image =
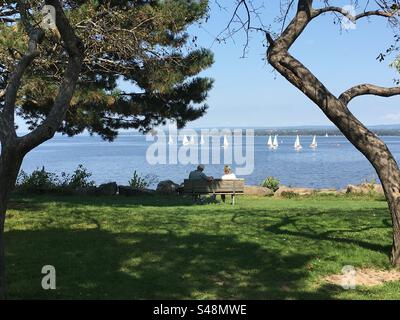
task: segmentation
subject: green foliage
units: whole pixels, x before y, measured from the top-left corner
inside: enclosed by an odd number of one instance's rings
[[[277,178],[270,176],[272,177],[269,177],[262,182],[261,185],[263,187],[269,188],[271,190],[275,192],[279,189],[280,182]]]
[[[288,199],[298,198],[299,196],[298,194],[292,191],[284,191],[281,193],[281,197],[283,198]]]
[[[152,184],[156,182],[158,178],[154,175],[149,175],[151,174],[146,175],[143,177],[137,173],[136,169],[133,174],[133,176],[129,182],[129,184],[132,188],[137,189],[145,189],[149,188]]]
[[[82,188],[90,187],[95,185],[94,181],[91,181],[90,178],[92,175],[83,165],[79,165],[75,171],[71,174],[64,173],[63,171],[59,177],[57,174],[46,171],[44,167],[34,170],[31,174],[27,174],[22,169],[18,177],[16,186],[18,190],[25,192],[39,193],[52,192],[65,192],[67,193]]]
[[[43,166],[42,169],[38,169],[34,170],[31,174],[27,174],[22,169],[17,180],[17,188],[23,191],[38,193],[53,191],[57,190],[60,185],[60,181],[57,175],[53,173],[47,172]]]
[[[75,190],[81,188],[86,188],[91,187],[95,185],[95,182],[91,180],[90,179],[92,175],[87,169],[80,164],[74,172],[70,175],[64,172],[61,175],[62,179],[61,186],[68,189]]]
[[[207,17],[208,1],[166,0],[126,1],[128,0],[82,1],[70,1],[64,2],[67,15],[78,37],[83,41],[85,48],[85,60],[75,92],[65,119],[58,131],[71,136],[76,135],[86,130],[92,134],[99,134],[103,139],[112,140],[117,136],[119,129],[136,129],[145,132],[158,125],[164,124],[170,119],[180,128],[204,115],[208,107],[204,102],[213,84],[212,79],[197,76],[213,64],[213,55],[211,51],[197,47],[196,37],[190,37],[187,31],[192,24],[201,22]],[[50,112],[67,64],[66,54],[63,47],[53,33],[47,30],[45,39],[40,48],[40,56],[25,75],[21,89],[18,94],[17,113],[26,123],[31,130],[37,127]],[[0,26],[0,74],[6,74],[21,57],[27,46],[27,36],[19,23]],[[123,79],[126,88],[132,88],[127,92],[118,91],[118,85]],[[6,86],[8,80],[0,78],[0,89]],[[34,15],[31,17],[39,22],[40,18]]]

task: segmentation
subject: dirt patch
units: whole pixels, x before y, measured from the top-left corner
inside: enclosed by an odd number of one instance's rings
[[[374,286],[381,285],[387,282],[400,281],[400,270],[386,270],[364,269],[356,269],[354,273],[350,276],[354,276],[354,284],[357,286],[365,286],[370,287]],[[347,280],[349,279],[349,274],[336,274],[325,277],[324,280],[330,283],[341,286],[346,285]]]

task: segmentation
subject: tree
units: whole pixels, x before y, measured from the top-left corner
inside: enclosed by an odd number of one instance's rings
[[[268,48],[265,56],[272,67],[316,104],[344,135],[369,161],[375,169],[382,183],[391,214],[393,225],[393,243],[390,258],[393,265],[400,266],[400,171],[397,163],[386,144],[357,119],[348,108],[349,103],[354,99],[363,95],[374,95],[384,97],[388,97],[400,94],[400,87],[385,88],[372,84],[360,84],[348,89],[339,96],[335,96],[311,71],[290,53],[290,49],[295,42],[307,27],[311,21],[327,13],[332,13],[339,20],[345,18],[354,23],[358,20],[374,16],[381,17],[388,20],[393,27],[398,27],[398,11],[400,7],[398,0],[387,1],[383,0],[369,1],[365,3],[360,14],[354,16],[346,9],[330,5],[330,1],[321,1],[319,7],[314,0],[289,0],[280,2],[283,15],[276,20],[282,22],[282,29],[277,32],[265,27],[260,11],[263,6],[255,5],[256,1],[246,0],[236,0],[232,18],[226,30],[227,36],[231,36],[240,31],[244,30],[247,37],[246,48],[248,43],[249,35],[252,31],[259,31],[264,32]],[[293,8],[294,16],[290,17]],[[358,5],[358,1],[355,1],[354,5]],[[234,27],[237,23],[240,27]]]
[[[85,130],[111,141],[118,135],[118,129],[135,128],[145,132],[169,119],[175,121],[179,127],[202,116],[208,108],[203,103],[212,85],[212,79],[197,77],[199,73],[213,64],[213,56],[210,51],[197,48],[195,39],[191,39],[186,31],[190,25],[206,17],[207,11],[207,1],[168,0],[164,1],[154,0],[92,0],[88,1],[74,0],[46,0],[45,5],[55,8],[55,19],[48,26],[38,10],[42,4],[40,0],[0,1],[0,139],[1,143],[0,166],[0,298],[5,297],[4,229],[8,199],[15,185],[16,179],[25,155],[40,144],[52,138],[57,131],[72,136]],[[27,121],[30,132],[24,136],[16,136],[15,113]],[[123,80],[133,89],[129,92],[123,92],[117,88]]]

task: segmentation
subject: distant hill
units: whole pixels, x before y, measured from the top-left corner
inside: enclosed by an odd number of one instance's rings
[[[275,135],[274,134],[287,136],[296,135],[323,135],[327,134],[331,136],[334,135],[343,135],[336,127],[332,126],[300,126],[298,127],[288,127],[266,128],[255,128],[255,135],[258,136],[271,135],[269,134]],[[400,136],[400,125],[378,125],[374,126],[368,126],[369,129],[379,136]]]

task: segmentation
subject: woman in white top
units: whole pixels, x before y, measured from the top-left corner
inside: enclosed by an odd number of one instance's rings
[[[231,166],[225,165],[224,168],[224,175],[220,178],[223,180],[236,180],[237,178],[235,174],[232,171],[230,167]],[[224,203],[226,199],[226,196],[223,194],[221,195],[221,199]],[[232,197],[233,199],[233,196]]]
[[[230,167],[231,166],[225,165],[224,168],[224,175],[220,178],[223,180],[233,180],[237,179],[236,175],[233,173]]]

